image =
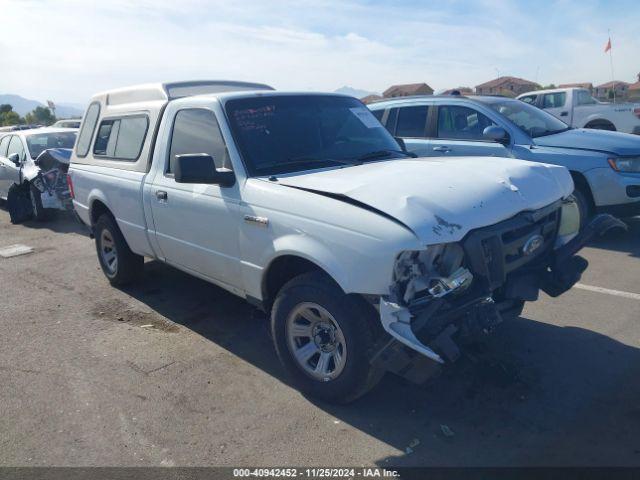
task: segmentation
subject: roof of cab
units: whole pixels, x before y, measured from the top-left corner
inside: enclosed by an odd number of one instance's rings
[[[168,101],[184,97],[196,95],[221,93],[234,91],[273,90],[270,86],[264,84],[247,82],[216,80],[201,80],[199,81],[189,81],[162,83],[150,83],[105,91],[94,95],[93,99],[101,99],[108,105],[118,105],[154,101]]]
[[[6,132],[15,135],[24,136],[28,136],[37,134],[58,133],[67,133],[65,132],[77,133],[79,129],[75,128],[53,127],[37,127],[39,128],[28,129],[15,131],[11,132]]]
[[[508,101],[517,101],[516,99],[504,96],[478,95],[420,95],[413,96],[390,98],[367,105],[372,110],[391,107],[398,105],[409,105],[413,103],[420,103],[426,101],[432,101],[435,103],[448,103],[462,101],[468,101],[486,103],[490,103]]]

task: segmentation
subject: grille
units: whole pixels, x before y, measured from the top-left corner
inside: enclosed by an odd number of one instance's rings
[[[523,212],[510,219],[491,226],[475,230],[469,233],[463,241],[463,247],[473,274],[487,279],[491,290],[495,289],[503,285],[509,273],[533,261],[546,253],[552,248],[559,224],[561,201],[539,210],[530,212]],[[537,235],[541,235],[541,243],[539,247],[528,254],[524,251],[524,247],[531,238]]]

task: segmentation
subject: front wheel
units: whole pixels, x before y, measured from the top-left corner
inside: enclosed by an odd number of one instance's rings
[[[382,373],[372,367],[370,362],[373,346],[373,334],[370,322],[371,312],[352,297],[348,296],[330,279],[318,272],[312,272],[295,278],[286,284],[279,293],[274,303],[271,318],[272,335],[279,358],[299,389],[305,393],[323,400],[336,403],[348,403],[365,394],[380,380]]]
[[[124,238],[113,217],[107,214],[104,214],[99,217],[94,227],[94,231],[97,253],[100,265],[105,275],[113,286],[118,286],[125,285],[133,281],[138,278],[142,271],[144,263],[144,257],[136,254],[131,251]]]
[[[572,194],[576,201],[578,208],[580,216],[580,230],[582,230],[589,222],[591,215],[591,206],[584,193],[580,190],[577,187]]]

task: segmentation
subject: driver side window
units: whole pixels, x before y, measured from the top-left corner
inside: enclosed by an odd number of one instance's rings
[[[486,141],[483,135],[484,129],[489,126],[496,124],[483,114],[471,108],[460,106],[449,105],[447,106],[440,106],[438,110],[438,125],[437,138],[446,139],[474,140],[479,141]]]
[[[577,92],[577,104],[580,105],[592,105],[597,103],[596,101],[591,95],[588,91],[581,90]]]
[[[210,155],[214,160],[216,168],[223,168],[232,169],[227,148],[214,113],[209,110],[201,108],[191,108],[178,111],[175,117],[172,131],[167,174],[171,174],[174,170],[175,159],[177,155],[202,153]]]
[[[4,136],[0,141],[0,157],[6,157],[7,155],[7,150],[8,146],[11,136]]]
[[[7,157],[15,153],[18,154],[21,162],[25,161],[25,151],[21,140],[19,136],[15,135],[11,137],[7,153]]]

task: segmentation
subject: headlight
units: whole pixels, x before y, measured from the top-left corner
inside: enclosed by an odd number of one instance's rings
[[[640,173],[640,157],[628,157],[624,158],[609,158],[608,162],[612,169],[619,172],[634,173]]]
[[[582,219],[580,217],[580,211],[577,202],[573,196],[569,196],[563,201],[561,209],[560,225],[558,231],[558,237],[556,243],[556,247],[564,245],[576,236],[579,232]]]
[[[422,297],[429,296],[439,298],[455,291],[462,291],[469,286],[473,278],[472,274],[463,266],[464,254],[462,247],[456,243],[432,245],[421,251],[404,251],[398,255],[394,269],[394,281],[391,290],[395,297],[407,304]]]

